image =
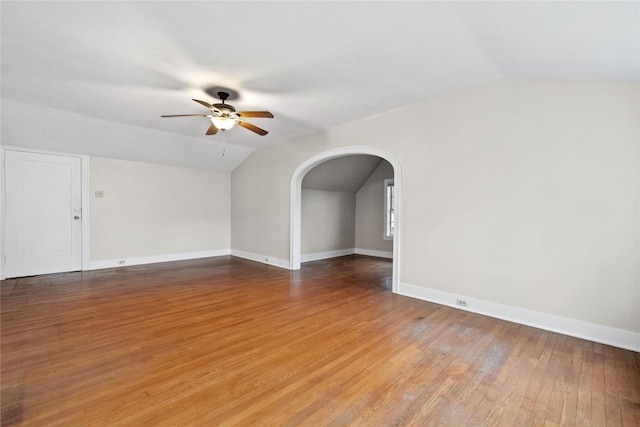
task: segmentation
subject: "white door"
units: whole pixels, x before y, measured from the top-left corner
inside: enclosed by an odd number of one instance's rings
[[[6,232],[5,249],[5,277],[13,277],[82,270],[81,158],[6,150],[5,155]]]

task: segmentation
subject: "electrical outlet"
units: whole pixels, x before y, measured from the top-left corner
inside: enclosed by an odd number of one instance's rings
[[[123,265],[125,264],[125,260],[119,260],[118,263],[119,265]]]
[[[269,263],[270,261],[268,257],[266,257],[265,260],[265,262]]]
[[[104,192],[102,191],[95,191],[95,198],[104,198]]]
[[[456,303],[458,306],[467,307],[468,305],[466,300],[460,299],[456,299]]]

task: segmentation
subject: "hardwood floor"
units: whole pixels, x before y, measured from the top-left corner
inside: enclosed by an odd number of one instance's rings
[[[52,275],[2,281],[1,288],[1,395],[2,425],[127,426],[149,425],[256,426],[475,426],[482,425],[527,426],[640,426],[640,354],[391,294],[390,289],[391,262],[357,255],[304,264],[301,271],[293,272],[232,257],[224,257],[88,272]]]

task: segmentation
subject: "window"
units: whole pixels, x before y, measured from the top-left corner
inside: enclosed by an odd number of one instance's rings
[[[394,200],[394,179],[384,179],[384,201],[385,205],[384,226],[384,233],[383,237],[385,240],[389,240],[393,239],[394,233],[395,223]]]

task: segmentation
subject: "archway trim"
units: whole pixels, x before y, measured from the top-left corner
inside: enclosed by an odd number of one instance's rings
[[[301,258],[301,186],[304,176],[317,165],[331,159],[351,155],[371,155],[379,157],[387,161],[392,165],[394,172],[394,209],[396,217],[393,244],[393,262],[392,289],[394,293],[398,293],[400,263],[401,257],[400,249],[401,233],[401,200],[402,186],[401,165],[398,159],[392,154],[379,148],[367,146],[348,146],[334,149],[317,154],[304,161],[294,172],[291,179],[290,245],[290,270],[300,270]]]

